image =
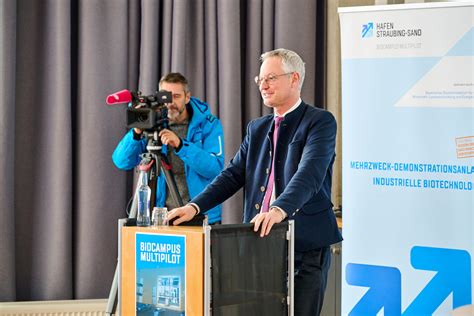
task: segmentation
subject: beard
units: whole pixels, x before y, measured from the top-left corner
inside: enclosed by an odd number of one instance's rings
[[[183,113],[185,108],[184,105],[181,109],[178,107],[173,105],[168,107],[168,118],[170,121],[174,121]]]
[[[172,121],[173,121],[179,117],[180,113],[178,111],[172,110],[174,111],[168,110],[168,119]]]

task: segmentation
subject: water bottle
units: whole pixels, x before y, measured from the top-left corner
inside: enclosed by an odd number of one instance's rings
[[[138,188],[138,203],[137,222],[137,226],[150,226],[150,206],[151,190],[148,184],[147,172],[144,170],[140,170],[140,174],[139,181],[140,184]]]

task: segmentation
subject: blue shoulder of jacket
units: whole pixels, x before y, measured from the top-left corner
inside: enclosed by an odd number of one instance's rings
[[[301,105],[301,110],[304,111],[304,119],[311,119],[315,117],[321,118],[325,118],[331,120],[335,120],[334,116],[332,113],[325,109],[317,107],[313,105],[308,104],[303,101]]]
[[[210,114],[210,109],[208,104],[195,97],[191,97],[190,102],[191,106],[192,106],[194,111],[196,111],[200,114],[203,115]]]
[[[193,115],[199,116],[199,120],[204,120],[204,119],[212,123],[216,120],[219,119],[211,113],[209,105],[205,102],[202,101],[197,98],[193,97],[191,97],[190,103],[193,109]]]

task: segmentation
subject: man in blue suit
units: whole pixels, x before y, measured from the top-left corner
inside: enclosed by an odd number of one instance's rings
[[[304,61],[294,52],[283,48],[262,54],[261,59],[260,75],[255,78],[265,105],[273,108],[274,114],[264,116],[250,122],[247,129],[247,134],[237,153],[220,175],[200,194],[191,200],[186,206],[175,209],[169,214],[169,219],[177,218],[173,224],[177,225],[191,219],[200,212],[204,212],[227,199],[244,186],[245,193],[244,222],[253,222],[255,231],[260,230],[260,236],[268,235],[273,225],[287,219],[295,220],[295,315],[319,315],[322,306],[330,262],[330,245],[342,240],[332,208],[331,197],[332,168],[335,156],[336,122],[332,114],[304,103],[300,97],[305,72]]]

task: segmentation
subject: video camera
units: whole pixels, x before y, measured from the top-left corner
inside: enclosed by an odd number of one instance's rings
[[[149,132],[159,131],[165,128],[168,128],[169,123],[168,118],[168,110],[166,106],[167,103],[172,103],[172,94],[168,91],[157,91],[153,95],[143,96],[140,91],[136,92],[131,92],[125,89],[110,95],[106,98],[106,103],[110,105],[124,103],[128,103],[127,114],[127,128],[138,128],[144,131]]]

